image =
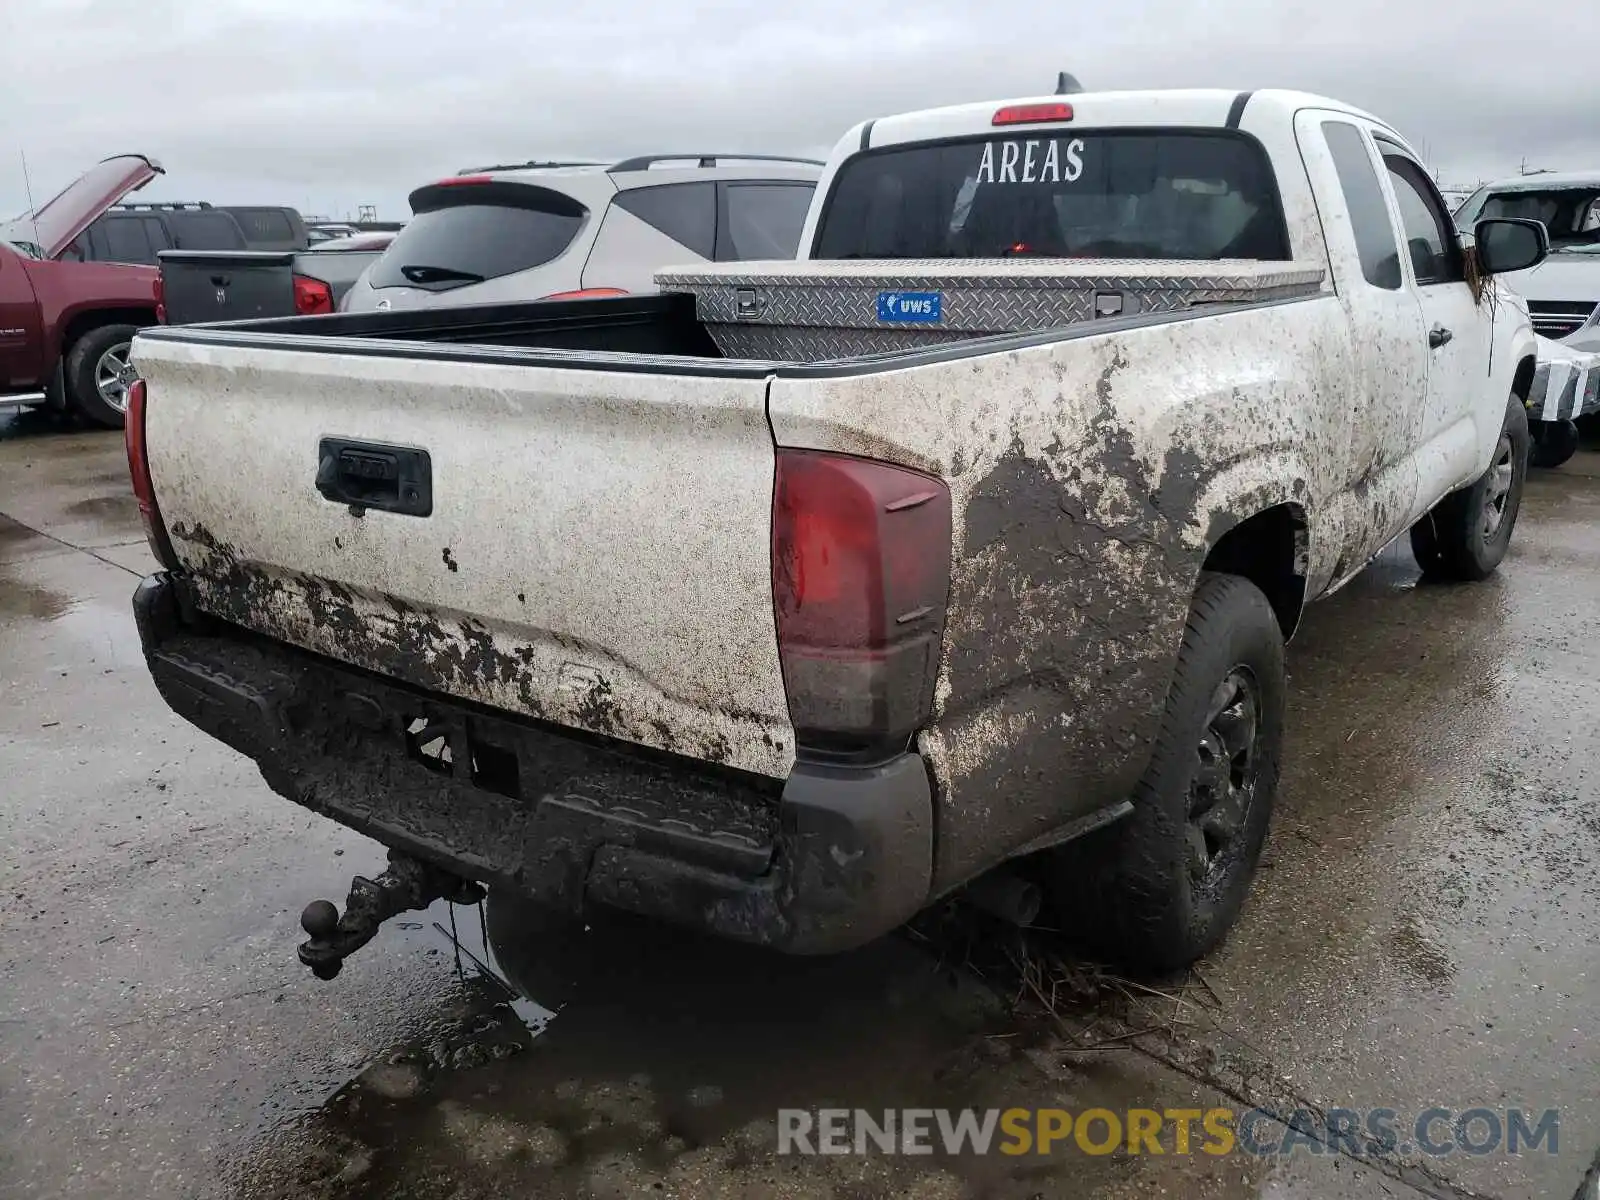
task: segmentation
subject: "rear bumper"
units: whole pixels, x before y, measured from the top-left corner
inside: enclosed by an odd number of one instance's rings
[[[932,799],[926,765],[912,753],[866,769],[797,764],[786,782],[741,774],[422,692],[199,616],[187,602],[180,581],[162,572],[142,580],[134,596],[135,615],[149,668],[163,698],[179,715],[254,760],[275,792],[392,846],[462,875],[574,912],[593,901],[794,953],[832,953],[864,944],[900,925],[928,901],[933,862]]]

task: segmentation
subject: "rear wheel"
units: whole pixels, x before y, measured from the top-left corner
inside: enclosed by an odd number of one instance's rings
[[[1546,469],[1559,467],[1570,459],[1579,447],[1580,433],[1577,422],[1570,421],[1534,422],[1531,426],[1531,442],[1530,465]]]
[[[103,325],[85,332],[68,350],[65,363],[66,395],[70,408],[90,422],[108,428],[121,428],[126,413],[128,388],[134,377],[129,355],[136,325]]]
[[[1478,582],[1493,573],[1505,556],[1518,515],[1527,471],[1530,441],[1529,426],[1523,401],[1513,394],[1508,403],[1505,420],[1489,469],[1473,485],[1447,495],[1410,530],[1413,553],[1425,574],[1442,579]]]
[[[1269,601],[1252,582],[1233,575],[1204,575],[1194,597],[1151,761],[1133,796],[1133,814],[1121,823],[1055,853],[1043,861],[1043,879],[1061,920],[1102,958],[1139,970],[1166,972],[1188,965],[1219,943],[1233,924],[1255,872],[1275,798],[1283,731],[1286,688],[1282,631]]]

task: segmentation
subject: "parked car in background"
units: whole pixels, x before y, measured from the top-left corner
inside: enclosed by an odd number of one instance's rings
[[[1600,170],[1596,171],[1524,175],[1490,183],[1476,191],[1456,212],[1456,224],[1468,232],[1479,219],[1506,217],[1539,220],[1549,232],[1552,253],[1536,268],[1505,277],[1505,281],[1527,299],[1535,332],[1560,346],[1541,353],[1541,364],[1530,401],[1534,465],[1555,468],[1569,459],[1580,445],[1576,419],[1600,409]]]
[[[1407,530],[1420,565],[1438,579],[1484,580],[1506,556],[1522,497],[1535,340],[1524,303],[1493,276],[1534,266],[1548,245],[1537,221],[1480,222],[1474,271],[1428,172],[1392,126],[1339,102],[1295,92],[1170,91],[1038,96],[893,116],[855,126],[837,143],[793,256],[788,225],[718,219],[681,231],[707,251],[780,243],[783,261],[694,264],[659,276],[664,294],[156,329],[139,337],[129,459],[161,571],[142,582],[133,603],[150,671],[170,707],[256,761],[273,790],[391,846],[391,869],[353,885],[351,906],[308,905],[301,959],[327,978],[385,915],[492,883],[575,915],[606,904],[805,954],[858,947],[980,875],[1036,910],[1038,889],[1098,953],[1156,971],[1185,965],[1223,938],[1250,887],[1277,790],[1289,690],[1283,650],[1307,603],[1333,593]],[[606,169],[430,191],[412,228],[476,188],[526,187],[550,245],[571,244],[574,222],[672,210],[627,191],[576,200]],[[474,268],[420,255],[451,244],[400,235],[387,256],[428,284]]]
[[[167,249],[204,251],[257,250],[290,251],[307,248],[311,240],[298,212],[294,208],[258,206],[214,206],[201,201],[116,205],[76,239],[69,253],[81,261],[129,262],[156,265],[158,253]]]
[[[821,163],[810,160],[748,155],[654,155],[611,164],[527,164],[478,168],[417,189],[410,197],[413,216],[384,255],[349,292],[344,308],[353,312],[530,300],[573,293],[654,292],[653,272],[662,265],[794,256]]]
[[[68,409],[95,423],[113,428],[122,424],[131,374],[127,353],[136,329],[156,322],[158,273],[153,266],[81,261],[69,253],[76,240],[111,206],[164,171],[158,162],[144,155],[121,155],[104,160],[35,211],[0,226],[0,408],[51,407]]]
[[[1484,185],[1456,213],[1456,224],[1468,233],[1478,220],[1503,217],[1533,219],[1543,222],[1549,233],[1552,253],[1541,265],[1504,280],[1526,297],[1536,333],[1559,341],[1600,325],[1600,171],[1514,177]]]
[[[373,231],[361,231],[316,243],[312,249],[317,252],[348,251],[363,250],[380,252],[387,249],[398,232],[394,230],[375,230]]]
[[[308,227],[307,234],[312,245],[336,239],[352,236],[362,232],[359,228],[350,224],[324,223],[318,223]]]
[[[380,257],[396,236],[391,232],[376,232],[323,241],[302,252],[226,251],[222,252],[164,251],[159,255],[161,308],[158,315],[163,323],[180,324],[333,312],[358,277]]]

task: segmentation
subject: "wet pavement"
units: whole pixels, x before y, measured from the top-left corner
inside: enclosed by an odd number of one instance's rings
[[[1140,985],[1095,973],[1043,935],[1020,938],[956,912],[837,960],[786,960],[617,917],[564,926],[499,896],[482,909],[440,907],[389,927],[331,983],[319,983],[294,961],[299,909],[316,895],[342,900],[351,874],[381,869],[379,847],[272,796],[247,762],[170,716],[143,672],[127,599],[149,565],[117,437],[60,431],[34,419],[0,419],[0,1197],[739,1197],[1560,1197],[1590,1196],[1600,1134],[1600,790],[1594,777],[1600,712],[1600,452],[1532,477],[1510,562],[1487,585],[1421,586],[1407,552],[1398,548],[1308,617],[1291,651],[1291,732],[1278,811],[1254,894],[1228,944],[1184,978]],[[1292,1156],[1060,1152],[1050,1156],[777,1156],[778,1109],[902,1107],[1301,1110],[1302,1149]],[[1404,1143],[1414,1115],[1430,1108],[1560,1110],[1557,1152],[1427,1155],[1355,1142],[1325,1154],[1328,1108],[1396,1109]],[[1286,1130],[1263,1121],[1257,1142],[1276,1143]]]

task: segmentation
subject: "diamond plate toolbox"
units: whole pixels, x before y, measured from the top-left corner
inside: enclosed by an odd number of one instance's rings
[[[1241,260],[1204,261],[991,259],[987,260],[828,260],[713,264],[656,273],[659,290],[694,294],[698,315],[725,356],[811,362],[887,352],[992,334],[1039,331],[1101,318],[1181,311],[1197,305],[1289,299],[1319,291],[1325,271],[1319,264]]]

